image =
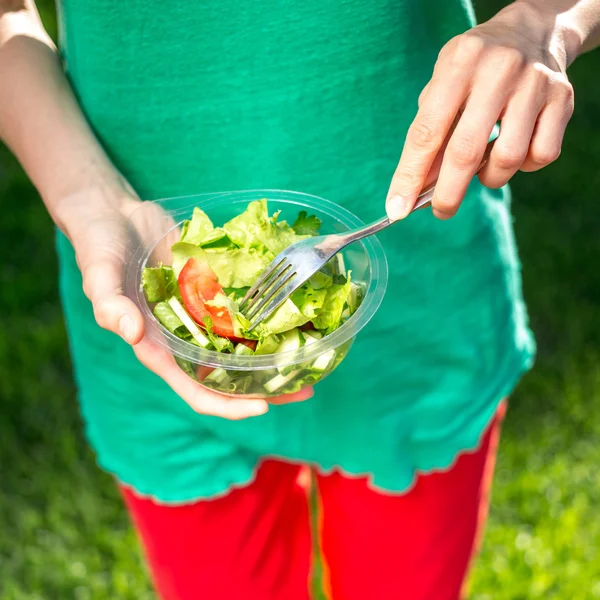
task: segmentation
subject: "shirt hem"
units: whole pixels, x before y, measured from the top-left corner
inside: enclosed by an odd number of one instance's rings
[[[229,481],[223,486],[214,486],[212,490],[203,491],[197,490],[190,494],[181,494],[186,497],[173,498],[159,491],[150,491],[148,486],[127,477],[122,477],[117,474],[117,469],[110,468],[97,459],[98,466],[113,477],[119,485],[130,490],[138,497],[149,499],[156,504],[170,506],[184,506],[203,501],[215,500],[227,496],[232,490],[247,487],[254,482],[259,465],[265,460],[276,460],[299,465],[308,465],[326,475],[336,471],[349,478],[366,478],[368,488],[379,494],[394,496],[406,495],[413,490],[419,476],[448,472],[452,470],[461,456],[475,453],[480,449],[484,436],[493,420],[497,415],[500,404],[508,398],[525,372],[530,368],[534,357],[533,353],[524,352],[518,366],[513,363],[516,367],[499,390],[490,406],[490,414],[486,416],[483,426],[477,429],[475,434],[463,442],[458,450],[450,454],[450,460],[430,469],[413,468],[411,481],[400,489],[394,489],[375,482],[376,476],[369,472],[352,471],[338,464],[324,466],[314,461],[308,461],[277,454],[267,454],[258,456],[254,465],[245,474],[238,477],[228,477]],[[92,433],[86,430],[86,435],[93,448]]]

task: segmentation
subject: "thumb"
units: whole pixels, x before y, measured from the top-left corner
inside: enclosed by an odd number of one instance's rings
[[[95,317],[98,324],[102,327],[115,333],[120,336],[128,343],[134,345],[142,340],[144,333],[144,324],[143,317],[134,302],[123,295],[122,283],[123,273],[123,261],[115,257],[104,257],[90,263],[83,271],[83,290],[92,303]]]

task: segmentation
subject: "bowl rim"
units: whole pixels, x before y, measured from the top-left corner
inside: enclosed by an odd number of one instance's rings
[[[125,293],[135,303],[142,313],[145,324],[145,336],[177,357],[200,365],[231,370],[264,370],[307,362],[353,339],[372,318],[382,302],[387,287],[388,267],[385,253],[381,244],[374,235],[355,243],[360,244],[369,260],[369,279],[366,285],[365,296],[357,311],[335,331],[314,343],[295,350],[282,353],[249,356],[221,353],[194,345],[179,338],[169,331],[155,318],[145,297],[141,283],[142,271],[157,245],[176,227],[189,217],[193,207],[199,206],[210,216],[210,211],[224,204],[246,203],[266,197],[268,202],[296,205],[299,210],[310,209],[319,215],[326,215],[347,229],[365,225],[359,218],[347,209],[327,199],[301,192],[272,189],[254,189],[179,196],[144,201],[129,215],[128,226],[135,229],[135,216],[150,203],[161,207],[166,217],[175,223],[165,233],[148,244],[140,243],[129,249],[124,281]],[[130,233],[127,237],[129,243],[139,237]]]

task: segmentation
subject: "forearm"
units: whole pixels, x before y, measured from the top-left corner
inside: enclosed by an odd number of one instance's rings
[[[0,125],[0,137],[16,155],[41,195],[52,217],[59,226],[64,228],[64,211],[61,206],[62,201],[87,187],[106,188],[119,187],[119,176],[94,136],[81,112],[63,71],[54,45],[44,30],[33,1],[0,0]]]
[[[600,46],[600,0],[516,0],[534,7],[541,15],[547,15],[559,24],[564,33],[564,38],[569,64],[579,55],[594,49]]]

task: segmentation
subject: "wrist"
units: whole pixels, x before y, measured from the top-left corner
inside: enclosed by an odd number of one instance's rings
[[[547,31],[546,36],[547,44],[551,53],[558,59],[565,71],[582,52],[584,40],[575,20],[569,10],[572,2],[549,2],[545,0],[516,0],[514,5],[526,10],[532,23],[542,23]]]
[[[562,39],[563,46],[566,54],[566,67],[570,66],[574,61],[583,51],[583,39],[576,25],[569,19],[568,15],[559,15],[557,18],[557,26],[560,31],[560,35]]]
[[[94,220],[101,215],[125,215],[130,213],[133,205],[139,202],[133,190],[120,174],[111,165],[108,169],[98,165],[90,164],[80,170],[77,175],[56,190],[51,198],[44,198],[50,213],[57,227],[71,240],[79,233],[89,225],[93,226]]]

